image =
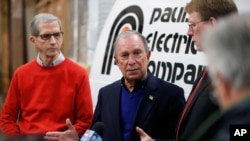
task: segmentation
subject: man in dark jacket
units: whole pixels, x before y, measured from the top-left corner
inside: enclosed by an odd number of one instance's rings
[[[147,45],[147,42],[141,34],[135,31],[125,31],[118,36],[114,45],[115,47],[115,60],[123,76],[122,79],[100,89],[97,104],[94,115],[94,123],[99,121],[103,122],[105,126],[103,138],[104,141],[136,141],[140,140],[138,133],[136,131],[136,127],[138,126],[147,132],[151,137],[158,139],[175,139],[175,130],[179,116],[185,103],[185,97],[184,99],[183,89],[173,84],[171,84],[152,75],[148,70],[148,65],[150,57],[150,52]]]
[[[179,123],[177,129],[176,141],[186,141],[194,132],[201,123],[209,116],[218,109],[218,106],[214,103],[213,98],[213,89],[211,85],[211,81],[208,75],[205,74],[205,78],[203,78],[199,87],[198,84],[202,77],[198,77],[188,98],[187,103],[191,103],[186,105],[179,120]],[[223,17],[238,11],[235,3],[231,0],[192,0],[186,5],[185,10],[189,15],[188,22],[189,20],[189,28],[187,34],[192,37],[192,39],[196,46],[197,51],[203,51],[201,45],[202,34],[206,32],[209,27],[216,25],[218,18]]]

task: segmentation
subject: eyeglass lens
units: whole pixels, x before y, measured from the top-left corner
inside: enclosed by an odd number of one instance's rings
[[[58,39],[62,37],[63,32],[59,32],[51,34],[46,34],[38,35],[42,38],[41,39],[45,40],[49,40],[53,35],[54,37],[54,38]]]

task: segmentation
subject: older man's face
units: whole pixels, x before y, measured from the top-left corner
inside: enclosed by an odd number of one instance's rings
[[[126,81],[134,81],[141,80],[146,77],[149,60],[150,56],[150,52],[145,50],[144,44],[143,43],[139,37],[135,35],[131,35],[133,36],[127,36],[120,39],[119,40],[117,43],[116,48],[116,53],[115,58],[116,62],[124,77]]]

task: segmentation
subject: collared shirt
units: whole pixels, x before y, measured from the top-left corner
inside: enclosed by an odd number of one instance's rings
[[[56,66],[64,61],[65,59],[64,55],[60,52],[58,56],[51,64],[47,65],[45,65],[45,64],[40,58],[38,53],[37,58],[38,59],[36,59],[38,64],[43,67],[51,67]]]

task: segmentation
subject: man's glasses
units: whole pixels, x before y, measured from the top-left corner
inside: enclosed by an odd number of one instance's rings
[[[202,22],[206,22],[208,20],[201,20],[201,21],[193,23],[188,24],[189,30],[190,31],[194,32],[193,31],[194,27],[200,23]]]
[[[43,40],[50,40],[52,36],[57,39],[60,39],[62,37],[63,33],[64,32],[55,32],[57,33],[47,34],[42,34],[37,36],[39,37]]]

